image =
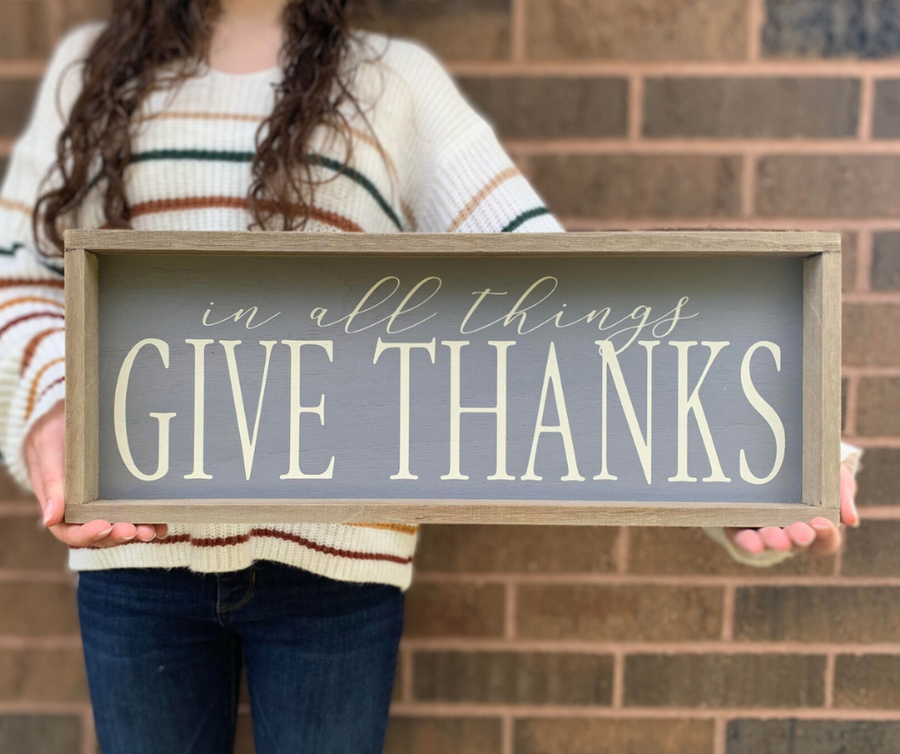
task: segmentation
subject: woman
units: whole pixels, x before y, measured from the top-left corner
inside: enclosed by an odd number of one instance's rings
[[[54,52],[28,126],[15,146],[0,201],[0,341],[0,450],[17,481],[35,491],[51,533],[70,546],[70,566],[79,572],[78,601],[91,697],[103,754],[141,754],[230,751],[233,743],[239,668],[247,668],[257,752],[367,753],[381,751],[402,622],[403,591],[409,586],[416,532],[413,526],[293,525],[278,526],[158,525],[99,520],[77,526],[63,523],[63,349],[61,227],[203,230],[562,232],[562,228],[498,143],[490,124],[470,107],[431,52],[413,42],[349,30],[346,4],[340,0],[117,0],[109,23],[88,23],[70,31]],[[791,527],[715,534],[737,555],[736,544],[760,552],[750,560],[761,565],[806,547],[828,553],[840,544],[840,531],[824,519],[820,529],[799,523]],[[856,524],[849,471],[845,470],[844,521]]]

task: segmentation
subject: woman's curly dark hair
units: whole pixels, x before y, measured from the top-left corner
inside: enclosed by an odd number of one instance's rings
[[[41,228],[56,254],[62,254],[63,242],[58,220],[81,203],[97,178],[102,184],[106,228],[132,228],[122,172],[132,156],[129,126],[142,101],[156,88],[173,87],[198,73],[208,56],[214,25],[222,12],[220,0],[114,0],[109,22],[98,35],[84,60],[82,87],[56,145],[57,158],[47,177],[56,170],[62,176],[58,186],[41,195],[31,215],[36,242]],[[278,57],[282,73],[273,110],[258,128],[247,207],[254,219],[247,228],[292,230],[305,228],[315,193],[315,157],[306,151],[312,132],[320,126],[330,127],[344,140],[346,159],[334,178],[352,161],[353,143],[350,125],[341,105],[348,100],[368,122],[350,88],[352,71],[343,66],[354,38],[349,16],[351,0],[286,0],[282,14],[284,43]],[[161,68],[175,63],[175,76],[160,76]],[[89,175],[95,159],[99,165],[99,175]],[[281,228],[272,228],[273,219]]]

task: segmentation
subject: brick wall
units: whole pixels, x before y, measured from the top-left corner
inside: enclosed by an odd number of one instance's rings
[[[859,498],[865,522],[849,536],[847,551],[827,560],[798,559],[766,572],[736,566],[697,530],[425,527],[411,593],[388,747],[390,754],[761,754],[826,754],[900,751],[900,520],[897,491],[900,480],[900,0],[382,0],[381,29],[422,39],[446,61],[473,103],[491,119],[512,156],[570,230],[705,227],[824,229],[844,233],[845,435],[868,449]],[[94,754],[96,749],[85,692],[70,575],[64,569],[65,551],[36,527],[35,506],[5,484],[0,496],[0,752]],[[67,26],[103,11],[90,0],[0,0],[0,162],[22,125],[47,53]],[[252,752],[247,714],[240,723],[240,753]]]

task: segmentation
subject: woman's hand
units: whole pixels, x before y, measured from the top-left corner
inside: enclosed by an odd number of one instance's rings
[[[25,441],[25,451],[30,480],[43,512],[44,523],[56,538],[68,545],[77,547],[96,546],[105,547],[117,545],[134,540],[151,541],[156,537],[163,538],[167,535],[167,525],[136,525],[122,522],[113,524],[100,518],[84,524],[68,524],[64,522],[65,426],[65,402],[60,401],[32,427]]]
[[[735,545],[753,554],[758,554],[767,549],[782,551],[792,550],[807,551],[814,555],[821,556],[833,555],[840,547],[842,542],[842,529],[824,517],[815,517],[809,523],[797,522],[785,527],[766,527],[759,529],[726,528],[726,534]],[[854,500],[858,488],[855,479],[849,468],[841,464],[841,494],[840,523],[855,527],[859,525],[860,519]]]

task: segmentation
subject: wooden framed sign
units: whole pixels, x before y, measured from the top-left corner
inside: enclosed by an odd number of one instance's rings
[[[458,522],[765,526],[839,515],[840,369],[840,240],[837,234],[788,232],[663,232],[367,234],[71,230],[66,232],[67,522],[103,518],[133,522]]]

